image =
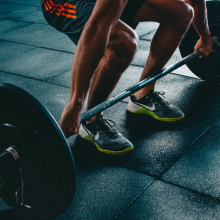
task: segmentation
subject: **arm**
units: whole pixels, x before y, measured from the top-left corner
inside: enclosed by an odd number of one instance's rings
[[[186,0],[186,2],[190,4],[194,9],[194,17],[193,22],[192,22],[200,37],[200,38],[196,45],[195,46],[195,50],[200,50],[204,55],[208,56],[212,49],[211,38],[211,34],[209,28],[207,15],[207,11],[206,4],[205,0]]]
[[[103,55],[109,40],[111,29],[115,26],[128,0],[97,0],[91,16],[90,17],[85,26],[81,36],[74,56],[71,74],[71,98],[77,96],[73,92],[80,93],[76,86],[79,86],[79,83],[81,84],[79,90],[86,90],[80,96],[81,98],[85,98],[85,93],[88,88],[92,75]],[[78,82],[78,80],[81,81],[83,82]],[[78,101],[81,102],[81,100]]]
[[[89,87],[92,75],[103,55],[108,43],[111,30],[116,24],[119,19],[122,12],[128,0],[97,0],[95,6],[91,15],[85,26],[80,38],[75,53],[72,65],[71,74],[71,85],[70,98],[69,102],[65,107],[62,114],[60,123],[59,123],[66,137],[70,136],[78,131],[80,117],[80,113]]]

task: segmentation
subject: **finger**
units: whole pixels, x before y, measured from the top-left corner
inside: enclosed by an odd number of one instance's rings
[[[72,131],[69,132],[66,132],[65,135],[66,138],[68,138],[77,133],[74,132]]]

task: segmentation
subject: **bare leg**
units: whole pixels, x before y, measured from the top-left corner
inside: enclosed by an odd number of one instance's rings
[[[193,17],[193,11],[191,7],[186,3],[182,1],[170,0],[163,0],[163,4],[161,4],[161,0],[146,0],[146,1],[141,8],[135,17],[135,21],[155,21],[161,23],[153,38],[150,49],[150,53],[146,63],[142,74],[140,80],[141,81],[155,74],[162,69],[167,62],[168,61],[179,44],[185,32],[186,32]],[[142,89],[135,93],[135,98],[140,99],[148,93],[154,88],[155,83],[153,83],[148,86]]]
[[[110,95],[122,74],[132,61],[135,54],[137,50],[138,42],[138,37],[134,31],[129,27],[123,23],[124,22],[119,21],[112,31],[110,36],[110,40],[106,50],[98,66],[93,75],[92,82],[90,88],[87,109],[90,109],[95,106],[106,100]],[[93,121],[95,117],[102,115],[102,113],[93,117],[89,120],[87,122]]]
[[[90,89],[87,110],[106,100],[114,88],[124,70],[126,69],[131,62],[134,56],[137,49],[138,43],[138,37],[136,33],[130,28],[122,22],[118,21],[117,25],[113,28],[110,35],[110,39],[104,54],[100,61],[98,66],[94,72]],[[88,141],[91,141],[96,147],[100,151],[107,154],[120,154],[125,153],[132,150],[134,147],[132,143],[122,135],[117,132],[108,122],[106,119],[96,118],[104,113],[100,113],[86,121],[87,124],[83,122],[80,127],[79,132],[79,136]]]
[[[136,52],[138,44],[138,37],[136,33],[131,28],[121,21],[119,20],[113,29],[111,30],[110,37],[107,47],[97,67],[94,72],[89,95],[88,105],[87,110],[106,100],[114,88],[120,77],[122,73],[128,66],[131,62]],[[90,80],[88,80],[89,76],[83,73],[85,75],[79,75],[75,70],[77,65],[79,65],[77,59],[74,59],[72,66],[72,77],[71,84],[71,88],[70,101],[65,107],[61,116],[61,121],[65,126],[64,132],[67,137],[78,131],[79,130],[68,130],[73,127],[71,123],[75,123],[74,127],[78,128],[79,121],[74,119],[79,116],[82,107],[87,91],[89,87]],[[83,77],[86,82],[82,85],[80,82]],[[80,95],[75,94],[82,92],[84,93]]]

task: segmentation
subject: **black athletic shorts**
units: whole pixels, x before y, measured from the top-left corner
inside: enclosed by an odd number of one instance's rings
[[[83,29],[93,10],[96,0],[42,0],[42,10],[45,18],[50,25],[54,27],[59,31],[68,35],[73,42],[77,45],[79,39]],[[133,21],[134,17],[144,2],[146,0],[129,0],[120,18],[124,22],[134,29],[135,29],[138,24]]]

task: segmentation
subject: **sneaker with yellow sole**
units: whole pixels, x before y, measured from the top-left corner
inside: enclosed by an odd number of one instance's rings
[[[165,101],[163,97],[165,93],[163,92],[159,92],[151,90],[148,94],[140,99],[137,100],[133,94],[130,96],[130,100],[127,107],[127,110],[132,113],[139,114],[146,114],[151,116],[156,119],[161,121],[172,122],[180,120],[184,118],[184,114],[181,110]]]
[[[98,117],[93,121],[89,123],[84,122],[80,125],[79,132],[79,136],[86,140],[91,142],[95,145],[98,150],[104,153],[109,154],[122,154],[130,151],[134,149],[134,148],[133,144],[120,133],[116,131],[113,127],[115,124],[112,120],[106,119],[102,117]],[[113,123],[113,125],[110,124]]]

